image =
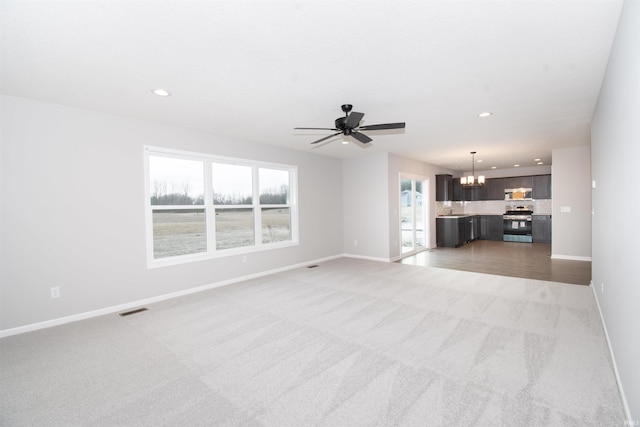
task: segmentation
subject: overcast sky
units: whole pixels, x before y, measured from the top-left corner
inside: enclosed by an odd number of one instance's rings
[[[155,180],[167,182],[167,192],[182,192],[183,184],[188,184],[189,195],[194,198],[204,194],[204,169],[202,161],[171,158],[159,156],[149,156],[149,163],[151,182],[151,191]],[[250,194],[252,179],[250,166],[214,163],[213,170],[214,192],[224,194]],[[288,171],[261,168],[259,175],[261,189],[280,188],[282,184],[288,184]]]

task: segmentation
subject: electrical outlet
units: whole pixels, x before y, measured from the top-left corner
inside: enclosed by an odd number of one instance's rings
[[[247,263],[247,257],[248,256],[244,255],[242,257],[242,263]]]
[[[353,242],[354,247],[357,247],[358,246],[358,242],[359,241],[355,240]]]
[[[604,291],[604,284],[602,281],[601,286],[601,292],[603,295]]]
[[[60,287],[52,287],[51,290],[51,298],[59,298],[60,296]]]

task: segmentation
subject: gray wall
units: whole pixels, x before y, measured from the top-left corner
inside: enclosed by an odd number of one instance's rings
[[[640,265],[636,221],[636,216],[640,209],[640,191],[637,186],[640,154],[640,1],[624,1],[616,36],[592,124],[592,176],[596,183],[596,188],[592,190],[594,214],[593,223],[593,283],[615,357],[620,379],[628,402],[632,420],[640,420],[640,287],[638,269]]]
[[[345,254],[365,258],[384,260],[393,260],[400,257],[399,176],[402,173],[424,177],[429,181],[430,247],[435,247],[435,175],[439,173],[451,173],[451,171],[422,162],[386,153],[373,153],[362,157],[343,159],[343,184],[344,248]],[[355,241],[359,242],[357,246],[353,245]]]
[[[388,259],[389,236],[388,229],[388,190],[389,182],[387,178],[388,160],[388,153],[374,153],[372,154],[343,160],[343,204],[344,232],[344,252],[349,255],[354,255],[359,257],[384,260]]]
[[[343,253],[342,204],[342,166],[339,160],[312,154],[245,142],[189,130],[19,98],[3,96],[1,100],[1,162],[1,234],[0,331],[173,293]],[[143,145],[152,145],[212,154],[297,165],[299,174],[300,246],[248,254],[248,263],[242,263],[241,256],[223,258],[154,269],[146,269]],[[61,287],[61,298],[50,299],[50,289],[53,285]]]
[[[583,260],[591,260],[591,215],[590,164],[590,146],[569,148],[553,150],[552,181],[552,257]],[[569,208],[570,212],[562,211]]]
[[[400,257],[401,253],[399,243],[400,237],[399,218],[399,206],[400,188],[399,177],[401,173],[420,176],[426,178],[428,182],[428,191],[425,195],[424,202],[428,204],[427,215],[429,215],[428,221],[429,227],[429,241],[426,245],[430,248],[436,247],[435,217],[437,214],[435,206],[436,181],[435,174],[451,174],[452,171],[415,160],[390,154],[389,158],[388,175],[389,184],[389,197],[390,204],[389,209],[390,213],[389,217],[390,243],[389,253],[391,259],[396,259]]]
[[[537,166],[522,167],[505,169],[485,170],[475,170],[476,175],[483,175],[486,179],[491,178],[512,177],[534,175],[540,175],[551,174],[551,165],[535,165]],[[461,174],[454,174],[455,177],[458,177],[471,174],[471,171],[466,171]]]

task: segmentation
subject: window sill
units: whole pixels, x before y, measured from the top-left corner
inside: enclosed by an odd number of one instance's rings
[[[280,242],[255,246],[228,249],[216,251],[215,253],[204,253],[192,254],[170,257],[157,259],[147,260],[147,269],[152,269],[170,266],[179,265],[216,259],[221,259],[236,256],[285,248],[299,246],[299,241],[287,241],[285,242]]]

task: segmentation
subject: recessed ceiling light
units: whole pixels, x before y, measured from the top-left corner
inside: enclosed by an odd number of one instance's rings
[[[345,145],[349,144],[349,141],[345,139],[343,141],[342,139],[342,144]]]
[[[514,164],[514,167],[518,167],[521,165],[518,164]]]
[[[540,165],[543,165],[544,163],[541,161],[536,164]]]
[[[536,158],[536,159],[533,160],[537,162],[541,161],[541,159],[540,158]]]
[[[163,89],[159,88],[151,91],[156,95],[164,97],[167,97],[171,95],[168,91],[167,91]]]
[[[480,159],[476,161],[479,163],[482,163],[483,161],[484,160]]]
[[[483,118],[491,116],[494,113],[488,112],[483,112],[479,114],[478,113],[478,117]]]
[[[496,166],[492,166],[491,169],[497,169],[497,167]]]

